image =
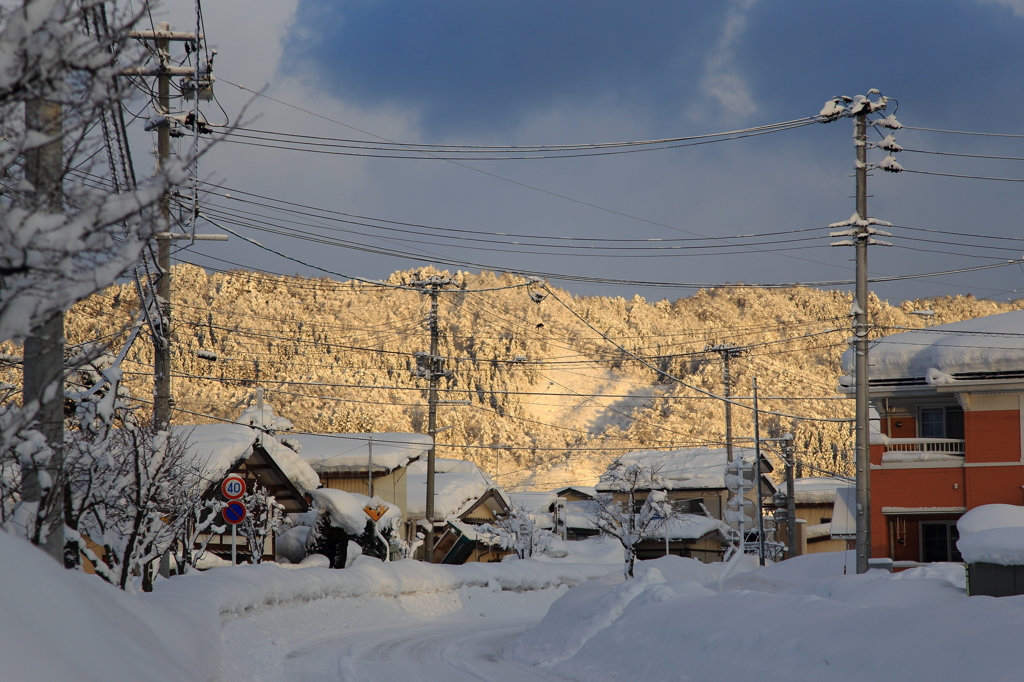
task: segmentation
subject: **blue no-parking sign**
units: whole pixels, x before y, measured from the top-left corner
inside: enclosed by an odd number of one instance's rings
[[[247,511],[245,505],[238,501],[232,501],[227,504],[222,513],[224,520],[228,523],[234,525],[239,523],[245,518]]]

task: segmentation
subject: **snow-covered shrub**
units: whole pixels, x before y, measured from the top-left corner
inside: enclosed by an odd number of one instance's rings
[[[512,505],[507,516],[497,520],[492,524],[481,524],[478,531],[483,534],[493,534],[496,538],[502,549],[512,549],[520,559],[530,558],[536,555],[544,554],[558,536],[548,529],[540,528],[532,514],[523,505]]]

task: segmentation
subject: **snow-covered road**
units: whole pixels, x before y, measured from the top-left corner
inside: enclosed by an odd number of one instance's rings
[[[364,681],[400,680],[410,682],[418,680],[454,682],[486,680],[493,682],[554,679],[517,666],[503,654],[508,643],[543,616],[551,602],[564,592],[565,588],[525,592],[495,592],[487,588],[464,588],[454,591],[397,597],[334,598],[292,606],[277,606],[224,622],[224,668],[222,672],[224,681]]]

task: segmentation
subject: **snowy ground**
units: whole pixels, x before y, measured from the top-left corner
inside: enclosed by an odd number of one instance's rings
[[[1024,664],[1024,597],[966,597],[963,566],[941,563],[892,575],[877,570],[861,576],[842,574],[853,562],[848,553],[810,555],[764,568],[747,565],[721,581],[722,566],[671,557],[638,563],[636,579],[624,582],[617,564],[580,562],[587,553],[569,555],[574,562],[517,561],[449,567],[407,561],[384,565],[368,558],[345,570],[267,566],[218,569],[162,582],[153,595],[124,595],[93,577],[67,572],[24,541],[0,534],[0,679],[296,681],[300,680],[451,680],[575,680],[579,681],[756,679],[761,681],[1020,680]],[[608,561],[612,553],[591,548],[590,559]]]
[[[333,598],[287,607],[280,607],[228,620],[223,626],[224,662],[222,673],[224,682],[316,681],[339,680],[351,681],[420,680],[460,682],[464,680],[554,680],[545,671],[529,672],[502,654],[509,642],[541,619],[552,602],[566,591],[565,587],[526,592],[494,591],[485,587],[465,587],[449,593],[406,595],[397,597]]]

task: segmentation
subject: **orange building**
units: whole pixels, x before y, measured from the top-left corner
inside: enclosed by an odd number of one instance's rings
[[[962,561],[956,547],[958,518],[970,508],[993,503],[1024,505],[1024,310],[893,335],[877,342],[870,352],[870,398],[879,418],[877,427],[872,423],[871,468],[872,557],[889,557],[896,561]]]

